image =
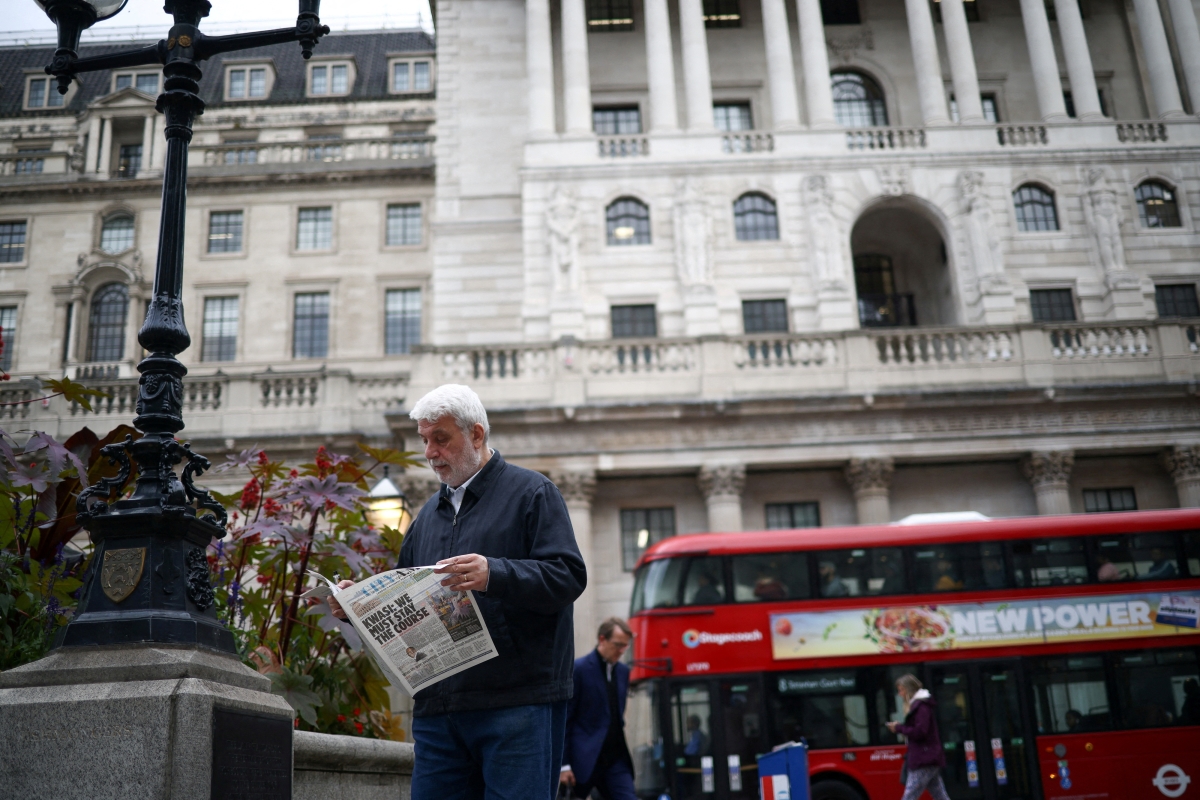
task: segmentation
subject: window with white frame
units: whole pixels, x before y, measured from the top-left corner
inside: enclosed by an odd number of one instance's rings
[[[25,107],[29,109],[52,109],[65,107],[66,96],[58,92],[57,82],[55,78],[47,77],[29,77],[26,84]]]
[[[408,354],[413,346],[419,344],[421,339],[421,326],[422,306],[420,289],[395,289],[386,291],[385,308],[385,352],[389,355]]]
[[[309,64],[309,88],[308,95],[313,96],[337,96],[349,94],[353,80],[353,67],[349,62],[339,63],[327,63]]]
[[[15,340],[18,308],[14,305],[0,306],[0,345],[2,349],[0,353],[0,370],[6,372],[11,369],[15,350]]]
[[[431,59],[400,60],[392,60],[390,75],[392,93],[427,93],[433,91],[433,65]]]
[[[101,231],[100,250],[107,254],[118,254],[133,248],[135,239],[134,217],[125,213],[118,213],[110,216],[104,220]]]
[[[239,297],[205,297],[202,336],[202,348],[201,357],[203,361],[231,361],[236,359],[239,312]]]
[[[113,90],[117,91],[132,87],[141,93],[153,96],[158,94],[160,72],[116,72],[113,76]]]
[[[226,73],[225,100],[248,100],[265,98],[269,95],[274,76],[273,71],[266,66],[247,65],[228,67]]]
[[[420,245],[422,240],[422,231],[421,208],[420,203],[408,203],[404,204],[391,204],[387,208],[386,242],[388,246]]]
[[[311,251],[328,250],[332,248],[332,207],[320,207],[318,208],[303,208],[299,210],[297,232],[296,247],[297,251]]]

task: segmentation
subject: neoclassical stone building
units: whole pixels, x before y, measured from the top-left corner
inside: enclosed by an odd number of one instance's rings
[[[823,0],[440,0],[436,42],[415,33],[334,35],[307,66],[283,49],[210,68],[193,161],[186,303],[193,322],[187,434],[213,455],[257,443],[297,454],[316,443],[379,439],[418,445],[404,409],[425,390],[450,380],[473,385],[491,409],[494,446],[512,461],[550,473],[566,497],[592,577],[578,612],[582,646],[599,616],[627,612],[632,565],[647,544],[673,533],[893,521],[913,513],[972,510],[995,516],[1200,504],[1200,308],[1200,34],[1190,0]],[[142,303],[155,244],[154,147],[129,177],[127,144],[156,140],[150,90],[85,80],[60,110],[34,105],[36,72],[49,50],[3,51],[0,226],[25,223],[21,260],[0,264],[0,322],[15,329],[12,375],[85,374],[115,392],[103,421],[65,407],[21,409],[19,424],[66,432],[129,417],[135,314],[125,314],[121,355],[102,337],[106,289]],[[135,243],[115,253],[108,219],[133,219]],[[408,474],[403,483],[415,501],[434,491],[428,476]]]

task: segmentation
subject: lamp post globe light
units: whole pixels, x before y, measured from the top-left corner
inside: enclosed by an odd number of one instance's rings
[[[368,494],[366,516],[369,523],[377,528],[390,527],[404,534],[413,519],[413,514],[406,495],[389,476],[389,467],[385,463],[383,477],[372,487]]]

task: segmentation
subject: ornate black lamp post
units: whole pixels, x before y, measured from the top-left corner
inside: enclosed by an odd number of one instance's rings
[[[59,92],[65,94],[77,73],[163,63],[164,88],[155,108],[166,115],[166,149],[159,242],[152,301],[138,339],[150,354],[137,366],[141,376],[134,425],[145,434],[140,440],[110,445],[103,452],[120,470],[119,475],[87,489],[78,497],[77,517],[90,532],[96,547],[95,560],[77,612],[56,644],[71,646],[145,642],[198,644],[234,653],[233,636],[216,618],[206,556],[208,543],[225,535],[226,512],[207,492],[194,486],[193,479],[210,467],[208,461],[174,438],[184,427],[182,409],[184,365],[175,357],[190,345],[181,300],[188,150],[194,118],[205,110],[199,95],[200,63],[216,54],[298,40],[306,60],[328,28],[319,24],[319,0],[300,0],[296,27],[217,37],[206,36],[196,27],[212,8],[208,0],[166,0],[165,11],[175,18],[167,38],[149,47],[83,59],[76,55],[82,30],[119,12],[127,0],[36,0],[58,27],[58,47],[47,73],[57,77]],[[136,463],[137,477],[132,497],[107,503],[111,491],[124,484]],[[173,468],[185,460],[186,464],[178,477]]]

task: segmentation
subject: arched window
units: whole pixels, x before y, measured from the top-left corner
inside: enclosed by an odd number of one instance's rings
[[[100,250],[105,253],[116,254],[124,252],[134,247],[134,220],[132,216],[125,214],[116,214],[104,220],[101,233]]]
[[[651,243],[649,208],[636,198],[624,197],[616,200],[606,208],[607,240],[608,245],[631,245]]]
[[[118,361],[124,356],[124,339],[129,298],[127,286],[117,283],[110,283],[99,288],[93,296],[90,315],[88,350],[88,360],[94,362]]]
[[[1037,185],[1025,184],[1017,189],[1013,195],[1019,231],[1055,231],[1059,229],[1053,194]]]
[[[1181,223],[1175,194],[1169,187],[1158,181],[1146,181],[1137,187],[1135,194],[1142,226],[1149,228],[1181,227]]]
[[[779,239],[776,205],[774,201],[762,193],[751,192],[743,195],[734,202],[734,213],[736,238],[741,241],[766,240],[775,240]]]
[[[866,75],[855,71],[833,72],[831,76],[835,118],[839,125],[851,128],[858,128],[888,125],[887,111],[883,92],[878,83]]]

